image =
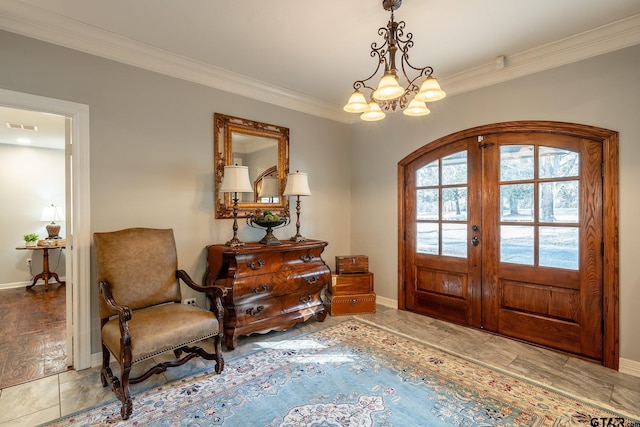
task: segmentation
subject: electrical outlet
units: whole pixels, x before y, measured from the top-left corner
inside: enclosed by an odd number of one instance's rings
[[[185,298],[187,299],[183,299],[182,302],[184,304],[193,306],[197,306],[196,302],[196,298]]]

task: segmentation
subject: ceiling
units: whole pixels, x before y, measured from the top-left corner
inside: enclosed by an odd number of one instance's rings
[[[389,13],[382,9],[382,0],[325,0],[313,2],[297,0],[266,1],[262,0],[223,1],[218,0],[1,0],[0,5],[0,28],[25,35],[293,109],[348,123],[352,117],[342,111],[355,80],[367,78],[375,68],[375,60],[369,56],[371,42],[381,42],[376,30],[387,25]],[[406,31],[414,34],[414,46],[410,51],[411,62],[417,67],[432,66],[444,90],[451,95],[640,43],[640,0],[483,0],[405,0],[394,16],[406,22]],[[505,68],[498,68],[496,60],[500,56],[505,56]]]

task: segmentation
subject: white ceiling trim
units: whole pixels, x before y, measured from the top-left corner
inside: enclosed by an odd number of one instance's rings
[[[470,91],[525,76],[531,74],[576,62],[596,56],[635,45],[640,44],[640,14],[610,24],[551,43],[506,57],[504,69],[497,69],[494,61],[456,74],[439,79],[443,88],[450,94],[456,94]]]
[[[145,69],[294,110],[340,122],[349,123],[357,121],[357,117],[342,111],[341,107],[330,103],[197,61],[90,26],[14,0],[0,3],[0,28],[5,30]],[[555,42],[523,52],[507,56],[505,68],[496,69],[494,61],[441,79],[441,86],[451,95],[458,94],[556,67],[627,47],[640,43],[640,14]]]

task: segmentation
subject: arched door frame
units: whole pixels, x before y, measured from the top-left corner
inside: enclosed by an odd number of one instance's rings
[[[398,240],[398,309],[406,310],[404,269],[405,249],[404,241],[406,222],[403,211],[405,204],[405,170],[411,162],[431,151],[460,140],[478,135],[485,135],[515,132],[540,132],[562,134],[596,141],[602,143],[603,157],[603,242],[604,251],[603,264],[603,339],[604,349],[602,365],[617,370],[619,365],[619,158],[618,133],[610,130],[581,124],[547,121],[516,121],[484,125],[460,131],[438,139],[414,151],[398,163],[398,195],[399,199],[398,212],[399,229]]]

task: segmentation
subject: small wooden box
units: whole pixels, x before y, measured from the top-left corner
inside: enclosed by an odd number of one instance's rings
[[[330,292],[333,295],[347,295],[372,293],[374,289],[373,273],[357,273],[341,275],[337,274],[332,274],[332,282]]]
[[[365,273],[368,272],[368,256],[360,255],[353,255],[349,256],[336,256],[336,273],[340,274]]]
[[[331,316],[340,315],[363,314],[376,313],[376,293],[369,293],[367,294],[345,295],[329,295],[329,300],[326,305]]]

